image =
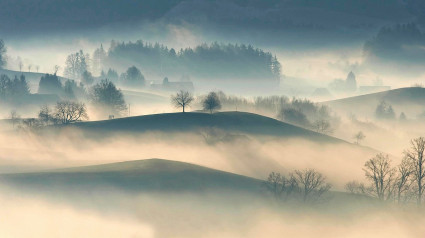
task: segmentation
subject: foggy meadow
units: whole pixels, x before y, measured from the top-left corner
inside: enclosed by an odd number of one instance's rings
[[[0,165],[1,237],[423,237],[425,178],[425,96],[423,64],[425,60],[424,3],[414,0],[347,0],[337,1],[275,0],[271,1],[249,0],[102,1],[4,0],[0,2]]]

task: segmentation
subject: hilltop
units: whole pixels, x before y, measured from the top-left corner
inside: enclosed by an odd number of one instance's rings
[[[126,132],[127,133],[162,132],[168,133],[171,132],[194,132],[206,129],[216,129],[224,131],[250,135],[283,137],[292,138],[301,138],[317,142],[323,142],[340,143],[344,141],[292,125],[275,119],[251,113],[243,112],[222,112],[210,114],[206,113],[189,112],[185,113],[174,113],[156,114],[141,116],[122,118],[112,120],[85,122],[77,123],[67,126],[58,127],[63,129],[68,127],[80,129],[85,132],[108,133]]]

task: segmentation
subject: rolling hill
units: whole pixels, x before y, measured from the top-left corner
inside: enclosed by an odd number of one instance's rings
[[[162,132],[166,133],[173,132],[188,132],[193,131],[197,132],[207,129],[214,129],[241,134],[263,136],[269,136],[293,138],[302,138],[316,142],[339,143],[346,143],[336,138],[321,134],[305,129],[267,117],[251,113],[241,112],[221,112],[212,114],[204,113],[189,112],[187,113],[175,113],[157,114],[123,118],[111,120],[86,122],[77,123],[67,126],[58,127],[58,129],[73,128],[81,129],[83,132],[108,133],[116,133],[121,132],[132,133],[155,132]]]
[[[324,102],[323,104],[329,105],[333,109],[341,112],[352,113],[364,113],[369,116],[373,115],[378,104],[383,101],[393,106],[397,115],[404,111],[408,117],[414,117],[421,113],[425,110],[425,106],[423,102],[425,101],[425,88],[417,87],[410,87],[408,88],[402,88],[381,92],[346,98]]]
[[[217,189],[237,191],[254,192],[260,192],[262,181],[252,178],[213,169],[192,164],[167,160],[155,159],[144,160],[80,167],[71,168],[32,173],[6,174],[0,175],[0,183],[14,186],[39,190],[58,190],[62,189],[71,190],[106,190],[111,189],[128,192],[164,191],[171,192],[194,191],[198,192]]]

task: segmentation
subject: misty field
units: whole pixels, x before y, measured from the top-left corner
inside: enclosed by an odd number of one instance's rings
[[[0,204],[0,238],[47,237],[130,237],[156,238],[235,237],[321,237],[386,237],[425,237],[425,73],[423,66],[425,59],[425,4],[418,0],[342,0],[338,1],[276,0],[102,0],[1,0],[0,5]]]

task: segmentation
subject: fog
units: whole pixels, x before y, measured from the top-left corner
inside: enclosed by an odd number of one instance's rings
[[[39,0],[35,1],[5,0],[0,5],[0,205],[0,237],[186,237],[277,237],[424,237],[423,194],[425,177],[416,171],[423,171],[425,100],[424,6],[420,1],[344,0],[337,1],[255,0],[215,0],[131,1]]]
[[[326,237],[330,236],[361,237],[422,237],[425,231],[420,227],[424,220],[420,212],[407,210],[363,207],[354,205],[319,209],[301,208],[282,208],[270,201],[234,194],[223,195],[219,194],[175,194],[171,197],[166,194],[142,194],[130,196],[110,190],[107,194],[98,193],[71,195],[67,192],[56,191],[56,198],[43,195],[30,195],[3,187],[1,200],[5,207],[1,212],[5,219],[0,226],[2,236],[7,237],[44,237],[48,236],[75,237],[90,237],[94,236],[111,237],[217,237],[256,237],[260,236],[277,237],[284,235],[300,237]]]
[[[257,178],[264,180],[271,171],[288,174],[293,170],[302,170],[306,168],[314,168],[326,175],[336,190],[343,191],[346,183],[363,176],[362,165],[378,151],[349,144],[324,144],[303,139],[283,139],[267,137],[240,138],[229,142],[207,143],[203,131],[192,133],[150,133],[138,136],[122,134],[115,134],[102,139],[77,130],[65,130],[59,135],[48,138],[30,133],[24,133],[18,136],[5,135],[1,137],[2,150],[1,161],[3,172],[37,171],[46,169],[82,166],[111,163],[116,162],[157,158],[191,163],[215,169]]]

